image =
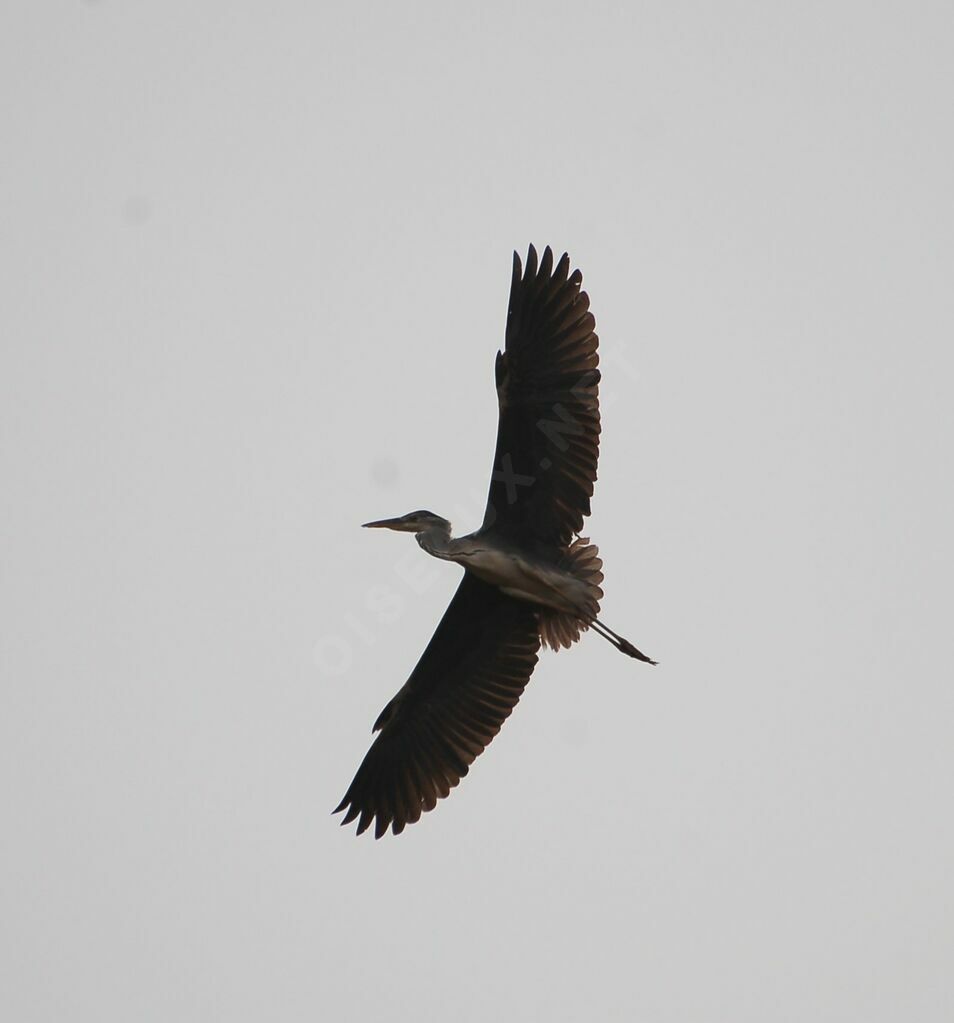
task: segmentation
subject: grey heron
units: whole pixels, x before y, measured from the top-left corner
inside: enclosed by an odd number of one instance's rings
[[[603,574],[598,548],[580,535],[595,485],[600,434],[598,340],[580,270],[572,271],[566,252],[555,265],[549,246],[540,258],[530,245],[525,271],[515,251],[503,353],[497,352],[495,370],[499,417],[492,476],[483,524],[475,533],[453,539],[449,521],[424,509],[396,518],[365,523],[366,527],[411,532],[426,553],[464,566],[463,580],[409,679],[378,716],[372,730],[378,733],[335,813],[346,810],[343,825],[358,819],[358,835],[374,824],[378,839],[390,828],[396,835],[447,796],[494,737],[518,701],[534,669],[541,643],[555,650],[571,646],[590,627],[628,656],[652,664],[656,663],[598,620]]]

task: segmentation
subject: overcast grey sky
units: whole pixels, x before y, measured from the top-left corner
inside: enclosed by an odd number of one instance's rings
[[[352,1020],[947,1021],[954,1017],[954,769],[951,625],[954,10],[949,3],[493,4],[75,3],[11,5],[0,33],[2,576],[0,1014],[6,1021]],[[428,506],[466,531],[479,525],[494,441],[493,357],[502,340],[513,248],[564,248],[583,271],[602,344],[604,438],[590,534],[606,558],[604,620],[662,662],[655,670],[626,659],[596,637],[542,660],[516,713],[452,797],[398,839],[357,839],[329,816],[368,746],[372,720],[412,669],[458,581],[458,568],[428,561],[408,536],[363,533],[358,523]]]

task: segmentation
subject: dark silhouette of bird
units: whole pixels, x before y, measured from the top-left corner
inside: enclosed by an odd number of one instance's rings
[[[364,525],[414,533],[418,544],[430,555],[463,565],[464,577],[428,645],[406,683],[384,708],[373,726],[378,734],[335,813],[346,810],[343,825],[358,819],[359,835],[374,823],[376,838],[391,828],[396,835],[449,794],[500,729],[518,701],[536,665],[541,642],[554,650],[569,647],[591,628],[629,657],[656,664],[598,619],[603,572],[597,547],[580,535],[595,487],[600,433],[598,339],[579,269],[572,271],[566,252],[555,265],[549,246],[540,258],[530,245],[525,271],[515,251],[504,350],[496,355],[495,374],[499,413],[496,449],[484,522],[475,533],[452,539],[449,521],[425,509]]]

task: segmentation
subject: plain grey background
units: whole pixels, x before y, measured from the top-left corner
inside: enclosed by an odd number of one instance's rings
[[[634,1019],[658,1021],[947,1020],[954,1019],[950,471],[954,242],[954,14],[949,3],[496,4],[100,3],[9,5],[0,38],[2,89],[2,613],[0,1013],[5,1020]],[[411,670],[458,581],[458,569],[427,560],[409,537],[361,532],[359,522],[428,506],[467,531],[479,524],[494,440],[493,356],[503,337],[512,248],[567,248],[584,275],[602,342],[604,439],[590,534],[606,557],[605,620],[663,663],[654,670],[621,657],[594,635],[567,653],[545,654],[517,711],[453,796],[398,839],[358,840],[329,816],[368,746],[373,718]]]

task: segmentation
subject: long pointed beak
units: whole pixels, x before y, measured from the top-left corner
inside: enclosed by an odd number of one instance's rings
[[[400,529],[401,522],[401,518],[391,518],[393,519],[377,520],[362,524],[362,528],[379,528]]]

